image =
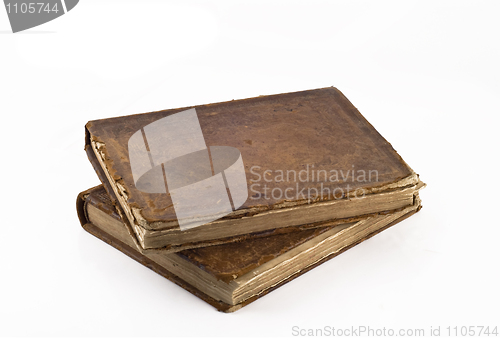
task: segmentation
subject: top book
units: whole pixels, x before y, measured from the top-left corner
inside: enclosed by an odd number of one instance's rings
[[[395,211],[412,205],[415,194],[422,186],[418,176],[337,88],[329,88],[267,96],[91,121],[86,126],[86,152],[112,200],[129,225],[131,234],[141,249],[171,251],[235,241],[250,237],[273,234],[354,221],[368,215]]]

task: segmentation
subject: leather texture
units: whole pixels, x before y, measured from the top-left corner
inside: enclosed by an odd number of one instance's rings
[[[316,170],[366,170],[377,170],[378,181],[361,182],[350,178],[335,183],[323,182],[323,188],[329,187],[332,191],[339,187],[345,195],[359,188],[370,189],[387,185],[410,176],[413,172],[392,147],[369,123],[338,89],[331,87],[321,89],[252,98],[213,104],[195,106],[200,124],[207,146],[229,146],[238,149],[241,153],[249,186],[256,177],[250,170],[255,166],[260,167],[260,175],[265,170],[279,170],[299,172],[307,168]],[[129,138],[141,128],[161,118],[192,108],[189,107],[93,121],[86,124],[86,148],[89,158],[111,198],[116,202],[116,197],[89,144],[91,139],[104,144],[105,164],[113,180],[125,188],[128,197],[127,204],[131,207],[140,209],[142,217],[149,223],[175,221],[176,217],[169,194],[143,193],[134,186],[127,146]],[[277,209],[285,202],[285,198],[259,198],[251,191],[249,198],[239,209],[258,208],[259,211]],[[267,184],[270,190],[277,188],[283,192],[291,183],[273,181],[268,183],[261,180],[261,184]],[[302,186],[320,188],[320,182],[299,183],[298,192]],[[331,200],[333,196],[325,196],[322,200]]]
[[[301,233],[292,233],[223,245],[183,251],[176,253],[180,256],[220,279],[229,282],[231,277],[238,276],[243,274],[281,254],[320,234],[330,228],[319,228],[312,230],[307,230]],[[338,252],[331,255],[291,276],[277,285],[269,288],[236,305],[231,305],[214,299],[173,274],[144,254],[120,241],[89,222],[86,212],[87,205],[91,204],[97,207],[117,220],[121,220],[119,216],[114,209],[102,186],[98,186],[80,193],[77,198],[77,210],[81,225],[87,231],[98,238],[114,247],[128,256],[149,268],[205,301],[220,311],[227,312],[233,312],[263,296],[330,259],[340,254],[354,246],[403,220],[420,210],[413,211],[401,217],[393,222],[361,239]]]

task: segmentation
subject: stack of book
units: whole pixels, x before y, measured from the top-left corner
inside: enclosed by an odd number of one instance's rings
[[[232,312],[250,303],[326,261],[419,211],[421,207],[418,191],[425,186],[416,174],[337,88],[327,88],[268,96],[92,121],[86,125],[85,150],[102,184],[79,194],[77,200],[78,215],[84,229],[222,311]]]

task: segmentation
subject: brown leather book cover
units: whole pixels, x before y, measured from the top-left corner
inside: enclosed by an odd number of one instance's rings
[[[127,229],[102,186],[99,186],[80,193],[77,198],[77,210],[80,221],[84,229],[90,233],[202,299],[220,311],[232,312],[250,303],[326,261],[419,211],[421,207],[416,193],[414,205],[398,213],[370,217],[365,220],[379,220],[378,224],[372,223],[371,229],[367,228],[349,239],[342,240],[341,247],[328,248],[315,261],[295,267],[292,271],[286,272],[286,265],[282,265],[283,258],[291,262],[289,254],[300,255],[299,248],[307,246],[302,252],[309,258],[321,250],[313,247],[328,241],[325,236],[333,232],[335,227],[316,228],[227,244],[187,250],[172,254],[158,253],[148,255],[142,254],[132,240],[132,235],[123,232]],[[180,277],[183,273],[176,275],[168,269],[177,267],[170,265],[179,261],[199,270],[197,275],[209,277],[215,282],[220,281],[226,284],[235,286],[238,279],[264,271],[264,267],[274,261],[281,268],[278,270],[285,273],[280,281],[260,284],[263,288],[248,296],[232,302],[217,298],[205,284],[190,283]],[[90,209],[96,209],[114,223],[104,222],[100,219],[90,217]],[[365,222],[350,223],[350,225],[360,225]]]
[[[334,87],[275,95],[92,121],[86,125],[86,152],[99,177],[124,220],[134,232],[138,243],[143,249],[162,248],[169,250],[192,246],[202,246],[241,239],[246,235],[269,230],[293,231],[296,225],[317,227],[326,222],[344,222],[379,212],[396,211],[412,204],[413,192],[419,189],[418,175],[407,165],[392,147],[369,123],[338,89]],[[191,190],[191,197],[183,191],[187,186],[203,182],[194,177],[178,179],[182,176],[191,176],[193,156],[211,161],[196,171],[207,171],[206,181],[219,177],[224,193],[211,191],[206,195]],[[194,146],[185,150],[174,149],[178,140],[183,138]],[[184,204],[196,208],[199,212],[183,215],[178,207]],[[181,126],[173,117],[195,117],[196,122],[186,118]],[[215,213],[208,207],[215,204],[220,211]],[[214,202],[206,202],[205,197],[211,197]],[[197,189],[202,191],[211,183]],[[174,138],[164,137],[170,133]],[[174,179],[180,184],[173,185]]]

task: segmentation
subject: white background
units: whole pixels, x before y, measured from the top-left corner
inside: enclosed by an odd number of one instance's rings
[[[0,8],[1,217],[0,278],[0,335],[171,336],[292,336],[292,326],[303,328],[367,326],[393,328],[440,328],[443,336],[448,326],[500,326],[498,189],[500,57],[499,1],[421,1],[195,2],[82,0],[72,11],[58,19],[27,31],[12,35],[5,10]],[[89,120],[184,106],[331,86],[337,86],[429,185],[421,194],[424,209],[418,214],[319,267],[235,313],[226,315],[85,232],[79,225],[75,209],[76,195],[99,182],[84,152],[84,125]]]

